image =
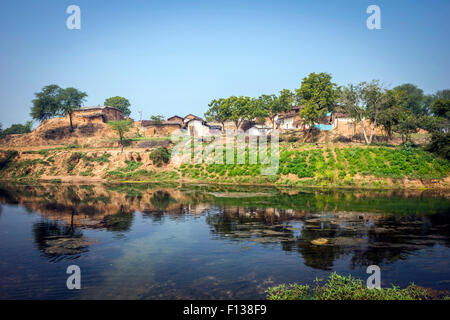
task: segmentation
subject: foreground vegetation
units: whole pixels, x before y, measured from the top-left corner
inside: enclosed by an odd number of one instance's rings
[[[291,150],[287,148],[281,148],[279,166],[277,174],[272,176],[261,176],[261,169],[265,166],[261,164],[249,164],[248,155],[245,164],[181,164],[180,171],[182,176],[191,179],[237,182],[244,183],[273,183],[291,185],[301,185],[316,184],[323,185],[332,184],[352,186],[356,183],[364,185],[364,180],[375,179],[373,186],[382,186],[384,178],[395,179],[439,179],[447,177],[450,172],[450,161],[436,156],[420,148],[402,147],[397,148],[379,147],[355,148],[347,147],[331,146],[324,148],[316,148],[312,145],[308,145],[301,150]]]
[[[391,288],[369,289],[362,280],[348,276],[342,276],[335,273],[332,273],[324,284],[320,286],[320,282],[316,279],[316,285],[313,289],[308,285],[291,284],[272,287],[267,290],[267,299],[272,300],[429,300],[439,298],[428,289],[412,284],[403,289],[393,285]],[[448,299],[448,296],[441,298]]]

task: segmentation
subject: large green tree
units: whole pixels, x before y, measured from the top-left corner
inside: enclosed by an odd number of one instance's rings
[[[61,91],[64,90],[57,85],[53,84],[44,87],[41,91],[35,94],[36,98],[32,101],[33,105],[30,114],[33,119],[40,121],[46,120],[57,116],[61,115],[61,105],[60,101],[61,97]]]
[[[36,98],[33,101],[33,105],[30,113],[33,119],[40,121],[46,120],[56,116],[63,116],[68,115],[70,120],[70,130],[73,131],[72,116],[74,110],[80,108],[85,100],[87,94],[73,87],[69,87],[65,89],[60,87],[57,85],[49,85],[42,88],[41,92],[35,93]]]
[[[294,96],[292,92],[287,89],[283,89],[278,96],[274,95],[267,95],[263,94],[254,101],[255,109],[255,115],[258,117],[268,117],[270,120],[274,129],[275,125],[275,117],[280,113],[289,112],[291,109]]]
[[[299,115],[303,120],[305,124],[309,126],[309,132],[311,131],[315,124],[319,123],[320,119],[324,117],[329,112],[333,110],[337,96],[337,88],[336,84],[332,82],[332,76],[327,73],[311,73],[302,80],[301,87],[296,91],[298,102],[304,107],[300,111]],[[306,141],[308,134],[305,139]]]
[[[129,116],[131,113],[130,107],[131,105],[128,99],[118,96],[114,96],[116,97],[111,97],[105,100],[104,105],[106,106],[113,107],[122,111],[125,116]]]
[[[341,110],[347,113],[353,118],[355,122],[360,123],[363,134],[366,144],[371,144],[374,136],[375,129],[379,124],[379,117],[386,103],[386,94],[379,81],[374,80],[370,82],[362,82],[357,85],[349,85],[340,89],[340,93],[338,101],[339,107]],[[367,128],[365,120],[370,120],[369,128]]]
[[[232,112],[231,109],[231,105],[229,104],[229,100],[224,98],[219,98],[221,99],[215,99],[210,102],[208,106],[209,107],[205,114],[204,114],[207,121],[214,122],[218,122],[222,124],[222,127],[224,127],[224,123],[229,120],[230,120]]]
[[[387,134],[389,139],[392,139],[394,126],[398,124],[403,115],[407,111],[406,107],[407,103],[407,97],[405,92],[400,90],[386,90],[385,96],[384,103],[382,107],[382,112],[380,112],[378,119],[378,123],[383,126]]]
[[[415,85],[410,83],[405,83],[392,89],[395,91],[402,91],[406,94],[407,102],[405,107],[413,113],[417,115],[422,115],[427,114],[430,101],[428,97],[424,95],[423,90],[419,88]]]
[[[68,87],[68,88],[60,90],[59,100],[60,104],[60,109],[63,114],[69,116],[70,124],[70,130],[73,131],[73,126],[72,119],[73,111],[80,108],[85,100],[88,94],[77,89],[72,87]]]
[[[236,129],[240,129],[239,128],[245,120],[249,121],[259,114],[255,108],[255,104],[253,100],[249,97],[243,96],[235,97],[237,96],[233,96],[228,98],[228,102],[231,113],[229,120],[233,121],[235,123]]]

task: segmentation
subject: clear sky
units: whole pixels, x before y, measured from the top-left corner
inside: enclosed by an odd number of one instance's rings
[[[166,116],[194,113],[202,117],[211,99],[233,95],[258,96],[263,93],[276,93],[283,88],[294,89],[300,87],[301,79],[311,72],[329,72],[339,86],[378,78],[390,87],[409,82],[417,85],[427,93],[450,87],[450,1],[380,0],[248,1],[242,0],[170,1],[32,0],[1,0],[0,5],[0,118],[4,128],[13,123],[22,123],[30,119],[29,112],[34,94],[47,84],[57,84],[63,87],[73,86],[88,93],[86,106],[103,104],[105,98],[118,95],[128,98],[132,105],[132,117],[139,119],[138,110],[142,110],[144,120],[157,113]],[[67,30],[66,25],[66,9],[71,3],[81,7],[81,30]],[[366,26],[367,8],[371,3],[381,7],[381,30],[368,30]]]

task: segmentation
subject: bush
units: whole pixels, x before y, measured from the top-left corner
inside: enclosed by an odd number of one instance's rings
[[[0,170],[7,168],[14,158],[17,157],[18,153],[17,151],[13,150],[8,150],[5,155],[5,156],[0,159]]]
[[[333,141],[334,142],[349,143],[352,142],[352,139],[344,136],[340,136],[336,137]]]
[[[429,151],[439,155],[449,160],[450,160],[450,133],[437,132],[432,135],[431,139],[431,143],[425,148]]]
[[[150,158],[157,167],[164,165],[162,164],[167,164],[170,160],[170,153],[166,146],[162,146],[164,147],[159,147],[153,150],[150,154]]]
[[[282,285],[270,288],[266,292],[269,300],[360,300],[427,300],[432,298],[429,290],[412,284],[403,289],[393,286],[391,288],[371,289],[367,288],[365,284],[362,280],[354,278],[349,275],[347,277],[332,273],[328,278],[324,285],[321,287],[316,279],[317,286],[312,290],[308,285],[300,285],[296,284]]]

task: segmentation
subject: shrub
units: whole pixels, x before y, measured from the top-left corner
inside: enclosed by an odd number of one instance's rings
[[[18,152],[14,150],[8,150],[5,155],[5,156],[0,159],[0,170],[7,168],[12,161],[18,154]]]
[[[167,164],[170,160],[170,153],[167,148],[167,147],[163,146],[165,147],[159,147],[153,150],[150,154],[150,158],[157,167],[164,165],[162,164]]]
[[[367,288],[364,282],[349,275],[347,277],[332,273],[328,278],[324,285],[320,287],[318,279],[316,281],[317,285],[312,291],[308,285],[297,285],[299,284],[282,285],[270,288],[266,291],[268,300],[307,300],[311,299],[316,300],[426,300],[432,298],[428,289],[422,288],[412,284],[403,289],[393,286],[391,288],[371,289]]]

